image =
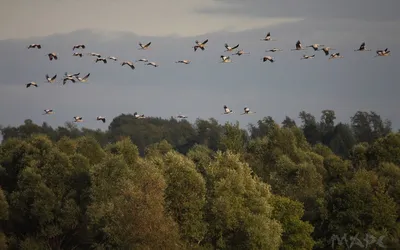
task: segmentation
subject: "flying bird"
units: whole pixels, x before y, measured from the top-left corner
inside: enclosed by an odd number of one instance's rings
[[[63,85],[65,85],[67,81],[72,81],[74,83],[77,81],[71,76],[65,76],[63,80]]]
[[[145,118],[144,114],[139,115],[136,111],[133,115],[134,117],[138,119],[142,119]]]
[[[150,62],[145,65],[148,65],[155,67],[158,67],[159,65],[154,62]]]
[[[274,48],[272,49],[270,49],[265,52],[273,52],[284,51],[282,49]]]
[[[376,51],[377,55],[374,57],[381,56],[389,56],[390,54],[390,52],[388,48],[384,49],[386,50],[378,50]]]
[[[67,77],[76,77],[80,75],[80,72],[74,74],[70,74],[67,72],[65,72],[64,76]]]
[[[304,56],[300,59],[311,59],[315,58],[315,54],[311,55],[302,55]]]
[[[48,74],[46,74],[46,78],[47,82],[52,83],[54,83],[57,76],[57,74],[56,74],[52,77],[50,78]]]
[[[180,60],[175,62],[176,63],[189,64],[190,64],[191,61],[189,60]]]
[[[97,58],[95,61],[96,64],[97,62],[102,61],[105,65],[107,63],[107,59],[105,58]]]
[[[271,34],[269,31],[266,36],[262,39],[259,40],[266,41],[275,41],[277,40],[272,40],[271,38]]]
[[[76,79],[80,82],[87,82],[88,79],[90,75],[90,73],[87,74],[87,75],[82,78],[81,78],[77,76],[76,75]]]
[[[128,65],[132,70],[136,68],[135,67],[134,64],[130,61],[125,61],[121,63],[121,66]]]
[[[74,55],[72,56],[77,56],[81,57],[84,55],[81,53],[76,52],[72,54]]]
[[[220,62],[223,63],[230,63],[231,61],[230,57],[228,56],[221,55],[220,57],[222,61]]]
[[[139,44],[140,48],[138,49],[142,49],[145,50],[149,48],[151,44],[151,42],[150,42],[145,45],[143,45],[140,41]]]
[[[95,119],[98,121],[102,121],[104,124],[106,122],[106,118],[101,116],[99,116]]]
[[[195,41],[196,45],[193,47],[195,52],[196,51],[199,49],[199,48],[204,51],[205,50],[205,46],[208,42],[208,39],[204,40],[201,44],[198,40]]]
[[[363,42],[358,49],[354,50],[355,51],[371,51],[371,49],[366,49],[366,44],[367,43]]]
[[[332,59],[338,58],[342,58],[344,57],[339,54],[341,53],[334,53],[330,55],[329,60]]]
[[[84,49],[87,47],[83,44],[77,44],[79,45],[74,45],[73,48],[73,50],[78,49]]]
[[[45,109],[44,112],[46,112],[42,115],[47,115],[52,114],[55,112],[51,109]]]
[[[72,117],[74,118],[74,122],[83,122],[83,117],[77,116]]]
[[[313,44],[306,47],[310,47],[314,49],[314,51],[318,51],[320,46],[325,46],[323,45],[317,44]]]
[[[148,59],[144,58],[140,58],[142,59],[136,60],[136,62],[148,62]]]
[[[230,47],[226,42],[225,45],[224,45],[226,49],[225,53],[226,52],[229,52],[234,50],[238,48],[239,46],[239,44],[235,45],[236,46]]]
[[[233,113],[233,110],[229,109],[226,104],[225,106],[224,104],[223,109],[224,107],[224,113],[221,114],[229,114]]]
[[[58,60],[58,55],[55,53],[50,53],[46,55],[48,56],[50,61],[52,61],[54,58],[54,60]]]
[[[29,49],[34,48],[41,49],[41,45],[39,44],[30,44],[27,48]]]
[[[100,54],[91,52],[91,53],[86,54],[88,55],[100,58],[102,56]]]
[[[109,56],[109,57],[106,58],[112,60],[114,61],[117,61],[118,59],[117,58],[113,56]]]
[[[189,118],[187,116],[180,114],[176,116],[178,117],[176,118],[180,119],[184,119]]]
[[[322,50],[325,54],[327,57],[329,55],[329,51],[334,50],[336,50],[329,47],[324,47]]]
[[[263,63],[264,62],[268,61],[272,63],[275,61],[273,57],[269,56],[264,56],[262,59]]]
[[[38,87],[37,83],[33,82],[28,82],[30,83],[26,84],[26,88],[30,88],[28,87],[33,86]]]
[[[295,48],[296,49],[291,49],[292,51],[299,50],[304,50],[304,49],[301,42],[300,41],[299,39],[296,43]]]
[[[248,108],[248,107],[244,107],[244,113],[240,114],[243,115],[250,114],[257,113],[252,111]]]
[[[240,50],[235,53],[231,55],[236,55],[240,56],[246,54],[251,54],[248,52],[244,52],[244,50]]]

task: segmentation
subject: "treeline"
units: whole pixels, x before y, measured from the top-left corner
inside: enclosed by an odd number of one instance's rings
[[[336,123],[334,110],[324,110],[319,120],[307,112],[299,112],[302,123],[298,126],[289,116],[279,126],[270,116],[250,125],[248,131],[240,128],[238,123],[221,125],[215,119],[203,120],[199,119],[193,124],[183,120],[153,118],[136,119],[131,115],[121,114],[111,122],[107,131],[79,128],[68,122],[64,127],[52,128],[45,123],[40,126],[27,119],[22,126],[1,128],[4,141],[0,146],[0,249],[286,249],[340,249],[351,248],[384,247],[400,250],[400,133],[393,132],[390,121],[384,121],[374,112],[358,112],[352,117],[350,124]],[[359,242],[354,243],[354,237],[358,236]]]

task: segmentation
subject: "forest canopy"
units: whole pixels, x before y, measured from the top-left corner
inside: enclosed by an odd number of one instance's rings
[[[107,131],[78,128],[74,123],[67,123],[62,127],[53,128],[45,123],[38,125],[29,120],[17,127],[1,127],[3,141],[0,147],[0,249],[282,249],[317,249],[374,248],[400,249],[400,133],[392,130],[390,121],[384,120],[374,112],[355,112],[350,124],[336,123],[335,111],[323,110],[319,119],[304,111],[300,112],[301,124],[297,124],[288,116],[280,125],[270,117],[266,117],[244,130],[236,123],[219,124],[215,119],[199,120],[192,124],[185,120],[153,118],[137,119],[132,114],[122,114],[112,120]]]

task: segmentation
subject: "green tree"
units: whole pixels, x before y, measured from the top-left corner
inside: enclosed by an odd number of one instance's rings
[[[274,196],[272,199],[274,209],[273,212],[273,217],[281,223],[283,229],[281,250],[294,250],[301,249],[305,250],[312,249],[315,243],[311,235],[314,229],[312,225],[307,222],[302,221],[301,218],[303,216],[304,210],[302,203],[291,200],[288,198],[280,196]]]
[[[166,154],[164,161],[166,166],[164,171],[167,185],[166,191],[165,191],[168,210],[170,211],[175,221],[179,224],[181,235],[188,243],[191,249],[192,249],[199,245],[204,239],[206,232],[207,226],[204,221],[204,208],[206,200],[206,190],[205,181],[200,173],[197,172],[194,163],[185,157],[174,152],[170,152]]]

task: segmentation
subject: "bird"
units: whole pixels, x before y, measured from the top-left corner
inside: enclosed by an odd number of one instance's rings
[[[226,104],[225,106],[224,104],[223,109],[224,107],[224,113],[222,114],[229,114],[233,113],[233,110],[229,109]]]
[[[100,58],[102,56],[100,54],[91,52],[91,53],[86,54],[88,55]]]
[[[106,58],[112,60],[114,61],[117,61],[118,59],[117,58],[113,56],[109,56],[109,57]]]
[[[270,49],[265,52],[273,52],[284,51],[282,49],[274,48],[272,49]]]
[[[189,60],[180,60],[175,62],[176,63],[189,64],[190,64],[191,61]]]
[[[304,56],[300,59],[310,59],[315,58],[315,54],[314,54],[310,56],[308,55],[302,55]]]
[[[262,58],[263,62],[264,62],[268,61],[272,63],[275,61],[273,57],[269,56],[265,56]]]
[[[363,42],[358,49],[354,50],[355,51],[371,51],[371,49],[366,49],[366,44],[367,43]]]
[[[67,72],[65,72],[64,76],[67,77],[76,77],[80,75],[80,72],[74,74],[70,74]]]
[[[54,82],[57,76],[57,74],[56,74],[52,77],[50,78],[48,74],[46,74],[46,78],[47,82],[51,83],[55,83]]]
[[[30,83],[26,84],[26,88],[30,88],[28,87],[32,86],[38,87],[38,84],[35,82],[28,82]]]
[[[240,115],[252,114],[257,112],[250,111],[250,110],[248,107],[244,107],[244,113],[243,113]]]
[[[150,62],[145,65],[150,65],[154,67],[158,67],[159,65],[154,62]]]
[[[227,56],[221,55],[220,57],[222,61],[220,62],[223,63],[227,63],[231,62],[231,60],[229,56]]]
[[[95,61],[96,64],[97,62],[102,61],[105,65],[107,63],[107,59],[105,58],[97,58]]]
[[[77,44],[79,45],[74,45],[73,48],[73,50],[78,49],[84,49],[87,47],[83,44]]]
[[[225,53],[226,52],[228,52],[229,50],[229,52],[234,50],[238,48],[239,46],[239,44],[235,45],[236,46],[230,47],[226,42],[225,45],[224,45],[226,49]]]
[[[313,44],[306,47],[310,47],[314,49],[314,51],[318,51],[320,46],[325,46],[323,45],[317,44]]]
[[[271,38],[271,34],[269,31],[266,36],[262,39],[259,40],[266,41],[275,41],[277,40],[272,40]]]
[[[248,52],[244,52],[244,50],[240,50],[235,53],[231,55],[236,55],[240,56],[246,54],[251,54]]]
[[[194,51],[198,51],[196,50],[199,49],[199,48],[204,51],[205,50],[205,46],[208,42],[208,39],[205,40],[201,43],[200,44],[198,40],[195,41],[196,45],[192,48],[194,48]]]
[[[180,119],[184,119],[189,118],[187,116],[180,114],[176,116],[178,117],[176,118]]]
[[[140,58],[142,59],[136,60],[136,62],[148,62],[148,59],[144,58]]]
[[[76,75],[76,79],[80,82],[87,82],[88,79],[90,75],[90,73],[87,74],[87,75],[82,78],[81,78],[77,76]]]
[[[52,61],[54,58],[54,60],[58,60],[58,55],[57,54],[53,52],[54,53],[50,53],[46,55],[48,56],[50,61]]]
[[[145,50],[149,48],[151,44],[151,42],[150,42],[145,45],[143,45],[140,41],[139,44],[140,48],[138,49],[142,49]]]
[[[30,44],[27,48],[29,49],[34,48],[41,49],[41,45],[39,44]]]
[[[47,115],[52,114],[55,112],[51,109],[45,109],[44,112],[46,112],[42,115]]]
[[[329,47],[324,47],[322,50],[325,54],[327,57],[329,55],[329,51],[334,50],[336,50]]]
[[[135,67],[131,61],[125,61],[121,63],[121,66],[128,65],[132,70],[136,68]]]
[[[77,56],[81,57],[84,55],[81,53],[76,52],[72,54],[74,55],[72,56]]]
[[[304,49],[301,42],[300,41],[299,39],[296,43],[295,47],[297,48],[293,49],[292,50],[292,51],[297,50],[304,50]]]
[[[72,117],[74,118],[74,122],[83,122],[83,117],[77,116]]]
[[[136,111],[133,115],[134,117],[138,119],[142,119],[145,118],[144,114],[139,115]]]
[[[65,85],[67,81],[72,81],[74,84],[76,82],[74,78],[71,76],[65,76],[63,80],[63,85]]]
[[[101,116],[99,116],[95,119],[98,121],[102,121],[104,124],[106,122],[106,118]]]
[[[389,56],[390,54],[390,52],[388,48],[384,49],[386,50],[378,50],[376,51],[377,55],[374,57],[381,56]]]
[[[342,58],[344,57],[339,54],[341,53],[334,53],[330,55],[329,60],[332,59],[338,58]]]

